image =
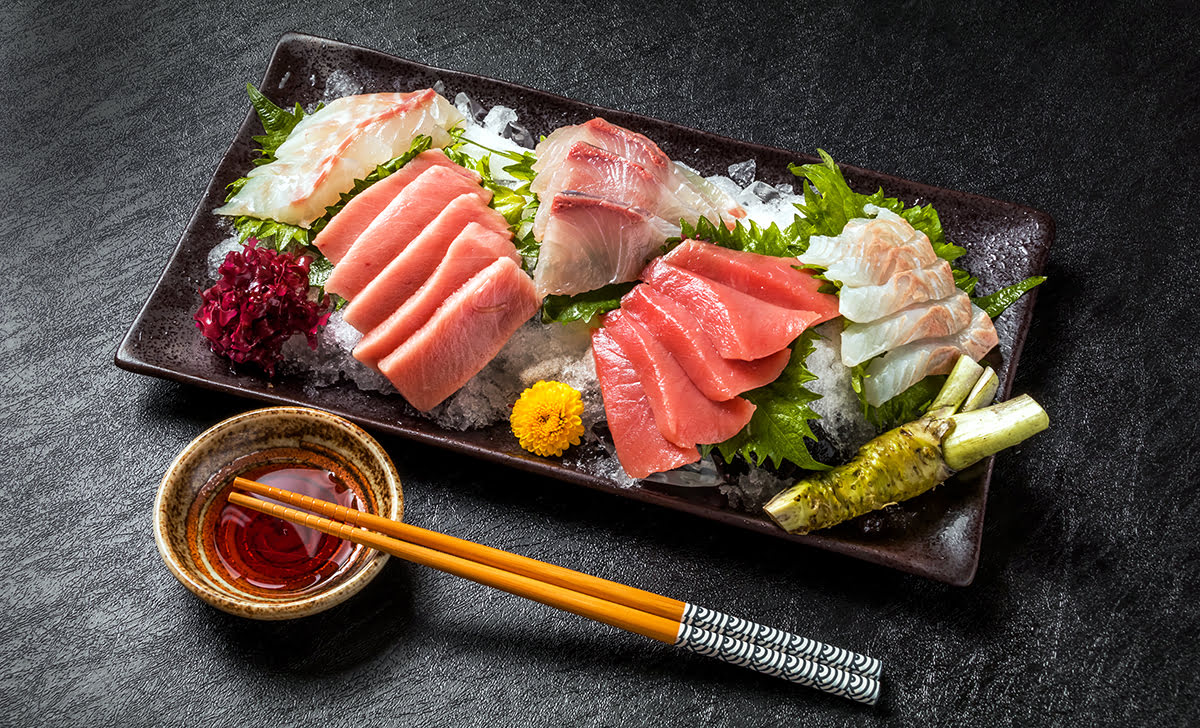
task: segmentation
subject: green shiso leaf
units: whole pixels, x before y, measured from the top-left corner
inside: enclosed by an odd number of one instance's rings
[[[268,99],[251,83],[247,83],[247,93],[264,129],[264,134],[253,136],[253,140],[260,145],[260,155],[253,163],[258,166],[272,162],[275,158],[275,152],[286,139],[294,128],[306,115],[299,103],[290,111],[276,105]],[[321,109],[324,105],[320,103],[314,111]]]
[[[730,249],[778,257],[794,257],[802,251],[797,242],[799,219],[782,231],[775,222],[765,229],[754,222],[746,225],[739,221],[732,230],[722,223],[714,223],[702,217],[693,226],[685,220],[680,219],[681,235],[667,240],[664,246],[664,252],[668,252],[684,240],[695,239],[709,242]]]
[[[543,304],[542,319],[544,323],[566,323],[576,321],[589,321],[599,315],[619,307],[621,298],[635,286],[637,281],[611,284],[595,290],[569,296],[553,295],[547,296]]]
[[[820,417],[809,405],[821,397],[804,386],[818,377],[805,367],[805,361],[813,349],[816,332],[810,329],[800,336],[793,346],[789,363],[779,377],[772,383],[741,395],[757,406],[747,426],[732,438],[716,446],[726,461],[740,455],[755,465],[761,465],[769,461],[773,466],[779,467],[785,459],[807,470],[829,470],[829,466],[814,460],[808,449],[807,440],[817,440],[809,422]]]
[[[972,298],[973,302],[982,309],[993,319],[997,318],[1013,303],[1025,293],[1046,281],[1046,277],[1034,276],[999,290],[989,295]]]

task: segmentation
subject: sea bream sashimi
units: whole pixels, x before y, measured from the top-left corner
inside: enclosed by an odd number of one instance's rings
[[[383,93],[356,95],[340,98],[301,120],[275,152],[275,159],[267,164],[256,167],[247,174],[248,180],[226,204],[214,210],[217,214],[270,219],[306,228],[325,213],[325,207],[336,204],[341,193],[351,189],[355,180],[364,178],[376,167],[406,152],[418,135],[429,135],[434,147],[443,147],[451,140],[448,131],[463,121],[463,117],[452,104],[431,89],[407,93]]]
[[[451,201],[463,194],[475,195],[484,205],[491,201],[491,192],[476,183],[445,167],[435,166],[427,169],[405,187],[358,237],[341,261],[336,265],[325,286],[327,290],[351,301],[365,287],[433,221]]]
[[[839,312],[850,321],[864,323],[880,319],[917,303],[948,298],[957,290],[950,265],[944,260],[939,259],[928,267],[902,271],[894,275],[884,284],[853,287],[843,285],[839,297]]]
[[[753,361],[742,361],[722,357],[711,340],[701,329],[700,323],[687,309],[647,285],[639,285],[622,298],[620,310],[653,333],[655,337],[670,353],[701,392],[710,399],[717,401],[727,400],[752,389],[764,386],[777,378],[790,361],[790,349],[784,349],[773,355]]]
[[[852,367],[892,349],[924,339],[948,336],[965,328],[972,320],[972,305],[968,296],[960,290],[956,290],[948,298],[916,304],[900,311],[868,323],[850,323],[843,329],[841,339],[841,359],[844,366]]]
[[[693,272],[678,268],[658,258],[642,271],[641,280],[687,309],[699,322],[701,330],[709,337],[723,358],[751,361],[773,355],[790,345],[802,332],[821,317],[817,312],[784,308],[761,300]]]
[[[970,323],[960,331],[949,336],[917,341],[892,350],[868,364],[863,384],[863,391],[867,402],[873,406],[878,406],[904,391],[927,376],[948,373],[961,354],[977,361],[998,343],[998,336],[992,321],[986,312],[972,304],[972,315]]]
[[[512,236],[505,217],[486,204],[475,194],[463,194],[454,199],[365,286],[357,293],[344,310],[342,317],[359,331],[367,332],[382,322],[416,292],[445,258],[452,244],[463,230],[474,223],[508,239]]]
[[[679,234],[680,228],[646,211],[601,197],[573,192],[563,192],[540,205],[551,211],[541,244],[538,262],[533,274],[538,295],[569,295],[600,288],[608,284],[635,280],[648,259],[654,256],[668,237]]]
[[[659,430],[667,440],[682,447],[723,442],[744,428],[754,414],[755,406],[746,400],[738,397],[719,402],[711,400],[697,387],[662,343],[644,327],[619,309],[604,315],[603,327],[626,355],[633,366],[646,393]]]
[[[339,263],[358,237],[402,190],[418,176],[431,166],[443,166],[478,184],[480,180],[478,173],[451,162],[441,150],[428,150],[410,161],[400,169],[354,196],[329,222],[316,236],[315,245],[333,264]]]
[[[428,411],[449,397],[492,360],[516,330],[536,312],[541,303],[528,276],[511,258],[503,256],[478,273],[445,300],[430,319],[392,353],[379,361],[378,368],[410,404],[422,411]]]
[[[674,266],[688,270],[762,300],[786,308],[808,310],[819,314],[816,324],[839,316],[837,296],[819,291],[824,282],[816,278],[813,271],[796,268],[796,259],[771,256],[729,249],[710,243],[689,239],[673,249],[662,258]]]
[[[698,461],[700,457],[697,448],[680,446],[670,442],[660,432],[644,388],[636,371],[626,355],[603,328],[592,331],[592,352],[604,406],[607,424],[612,435],[618,459],[625,472],[633,478],[644,478],[653,473],[667,471]]]
[[[916,230],[904,219],[892,211],[868,204],[863,210],[873,218],[856,218],[848,221],[838,236],[812,236],[807,250],[797,258],[804,264],[824,268],[825,277],[849,286],[880,285],[901,271],[928,267],[938,260],[927,235]]]
[[[501,257],[508,257],[518,264],[521,260],[507,230],[502,234],[475,221],[465,226],[453,241],[433,273],[421,284],[420,288],[362,338],[353,351],[353,357],[374,369],[380,360],[399,347],[428,321],[442,304],[479,272]]]

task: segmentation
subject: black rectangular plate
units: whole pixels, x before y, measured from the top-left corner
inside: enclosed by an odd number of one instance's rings
[[[117,350],[116,365],[126,369],[278,404],[297,404],[325,409],[372,428],[532,472],[854,557],[956,585],[969,585],[977,569],[991,465],[990,459],[927,494],[879,513],[808,536],[787,535],[764,516],[734,510],[716,489],[675,487],[651,483],[627,487],[585,471],[580,465],[597,454],[578,447],[560,461],[534,456],[520,449],[504,424],[469,432],[449,432],[418,416],[399,396],[364,392],[347,382],[324,388],[314,387],[303,373],[268,381],[265,377],[233,373],[225,361],[211,354],[191,319],[199,304],[198,289],[207,284],[206,259],[210,250],[229,235],[228,224],[211,213],[223,200],[225,186],[250,169],[258,120],[251,110],[220,163],[160,279]],[[362,85],[364,92],[414,90],[442,83],[449,98],[462,90],[487,107],[502,103],[517,110],[521,123],[536,135],[598,116],[650,136],[669,155],[707,174],[724,173],[729,164],[755,158],[759,178],[774,185],[795,180],[787,170],[788,162],[814,162],[814,157],[726,138],[633,114],[605,109],[503,81],[430,67],[372,50],[308,35],[288,33],[277,44],[260,88],[276,103],[311,105],[322,99],[330,73]],[[1055,232],[1050,216],[1032,209],[971,194],[941,189],[844,165],[847,180],[857,191],[870,192],[879,187],[909,203],[934,204],[950,238],[968,249],[962,264],[980,279],[980,291],[991,291],[1042,271]],[[998,368],[1002,397],[1007,397],[1037,291],[1021,299],[996,322],[1000,338]]]

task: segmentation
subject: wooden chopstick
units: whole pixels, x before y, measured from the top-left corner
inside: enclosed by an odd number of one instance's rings
[[[235,487],[335,519],[389,535],[405,541],[519,574],[662,617],[680,623],[877,680],[882,672],[882,664],[873,658],[740,618],[647,591],[441,533],[293,493],[243,478],[235,478]]]
[[[535,578],[358,527],[255,498],[233,491],[228,499],[232,503],[292,521],[335,536],[560,609],[708,656],[868,704],[874,704],[878,699],[879,685],[876,680],[711,632],[681,622]],[[306,497],[288,493],[292,500]],[[256,490],[270,487],[255,483]],[[250,481],[239,480],[238,487]]]

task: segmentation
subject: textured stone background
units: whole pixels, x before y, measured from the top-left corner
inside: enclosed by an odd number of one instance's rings
[[[573,11],[539,0],[515,4],[447,2],[427,6],[382,1],[316,8],[254,2],[170,6],[8,2],[0,10],[0,232],[6,282],[0,318],[4,481],[0,493],[0,724],[781,725],[1188,724],[1199,719],[1196,517],[1200,517],[1195,318],[1200,27],[1190,4],[1042,9],[993,2],[973,8],[923,1],[890,7],[854,2],[789,10],[596,2]],[[847,163],[1039,207],[1055,216],[1059,232],[1016,383],[1051,410],[1054,429],[997,460],[979,573],[973,586],[959,589],[386,439],[405,481],[408,512],[415,522],[784,626],[875,655],[888,666],[885,700],[874,711],[662,646],[433,572],[392,562],[368,591],[334,611],[296,624],[257,624],[226,617],[191,597],[161,566],[149,531],[153,491],[168,461],[200,430],[253,403],[121,372],[110,364],[116,344],[152,286],[224,147],[245,114],[244,82],[259,79],[277,37],[290,28],[353,42],[444,67],[483,74],[744,139],[809,152],[819,145]]]

